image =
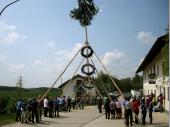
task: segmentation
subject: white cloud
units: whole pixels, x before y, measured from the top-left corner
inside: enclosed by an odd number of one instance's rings
[[[64,55],[65,57],[68,52],[67,50],[58,50],[60,51],[56,51],[54,54],[54,55],[59,56],[63,56]]]
[[[12,25],[10,25],[1,21],[0,22],[0,39],[2,43],[11,44],[15,43],[19,40],[21,39],[25,39],[28,37],[25,35],[23,35],[17,32],[16,30],[16,26]]]
[[[18,71],[22,70],[25,66],[26,65],[22,64],[11,63],[9,64],[8,65],[8,69],[11,71]]]
[[[49,42],[48,42],[46,46],[49,47],[53,47],[57,44],[55,42],[51,41]]]
[[[82,44],[80,43],[76,43],[73,49],[66,54],[66,58],[70,60],[71,60],[80,49],[82,46]]]
[[[55,63],[53,64],[49,64],[44,67],[45,68],[40,69],[45,72],[52,72],[59,73],[63,67],[63,64],[59,64]]]
[[[16,26],[7,24],[1,21],[0,22],[0,34],[1,32],[5,32],[10,31],[8,32],[15,31],[16,30]]]
[[[13,44],[14,43],[19,39],[21,38],[20,34],[16,32],[12,32],[8,33],[4,38],[4,41],[9,44]]]
[[[138,33],[137,38],[139,39],[140,43],[145,44],[147,44],[154,43],[154,42],[156,39],[151,32],[146,32],[142,31]]]
[[[80,43],[76,43],[74,47],[72,49],[66,50],[60,50],[55,52],[54,54],[58,57],[60,57],[60,59],[64,59],[71,60],[80,49],[82,46],[82,44]]]
[[[80,43],[76,43],[74,47],[71,49],[66,50],[66,49],[56,51],[54,54],[56,57],[56,61],[53,63],[48,63],[43,67],[45,68],[41,69],[42,71],[49,72],[60,72],[64,69],[66,65],[75,55],[81,47],[83,45]],[[77,60],[75,61],[79,63],[79,59],[75,59]],[[74,64],[71,65],[75,66]],[[39,62],[41,61],[36,61]]]
[[[35,65],[39,65],[43,64],[43,61],[39,59],[36,60],[32,63]]]
[[[6,57],[4,55],[0,54],[0,63],[2,63],[6,61]]]
[[[106,52],[103,58],[102,59],[103,64],[107,66],[116,65],[123,64],[121,63],[126,63],[128,61],[128,57],[122,52],[119,51],[115,49],[116,50],[114,50],[111,52]]]

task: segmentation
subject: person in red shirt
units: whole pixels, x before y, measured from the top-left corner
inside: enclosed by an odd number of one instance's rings
[[[162,92],[158,97],[157,99],[159,103],[160,102],[159,108],[160,112],[163,112],[163,101],[165,98],[162,94]]]
[[[132,102],[132,107],[133,111],[135,114],[135,123],[138,124],[139,123],[138,119],[139,109],[140,103],[135,97],[134,100]]]

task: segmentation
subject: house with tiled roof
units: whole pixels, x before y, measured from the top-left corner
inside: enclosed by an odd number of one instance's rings
[[[165,45],[165,44],[169,42],[165,41],[166,35],[165,35],[158,38],[157,39],[151,48],[142,62],[138,68],[136,72],[136,73],[143,72],[143,94],[145,95],[149,95],[152,93],[156,95],[156,98],[161,92],[165,98],[163,107],[164,105],[165,110],[169,111],[169,77],[164,75],[163,72],[162,68],[164,60],[164,55],[163,57],[162,49]]]
[[[76,75],[71,79],[68,80],[61,84],[58,88],[62,89],[63,91],[63,96],[67,96],[65,97],[71,96],[69,97],[74,96],[75,96],[75,90],[77,86],[82,85],[82,84],[84,81],[84,77],[81,75],[78,74]]]

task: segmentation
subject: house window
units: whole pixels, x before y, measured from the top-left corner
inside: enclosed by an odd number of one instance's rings
[[[159,75],[159,65],[157,65],[157,75]]]
[[[153,93],[153,90],[151,90],[151,93]]]
[[[149,89],[148,91],[148,96],[149,94]]]
[[[167,87],[167,100],[169,100],[169,87]]]

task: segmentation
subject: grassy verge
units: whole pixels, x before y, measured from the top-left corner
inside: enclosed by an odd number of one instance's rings
[[[1,115],[0,113],[0,127],[3,125],[11,123],[14,123],[15,121],[15,116],[17,115],[13,114],[9,114]]]

